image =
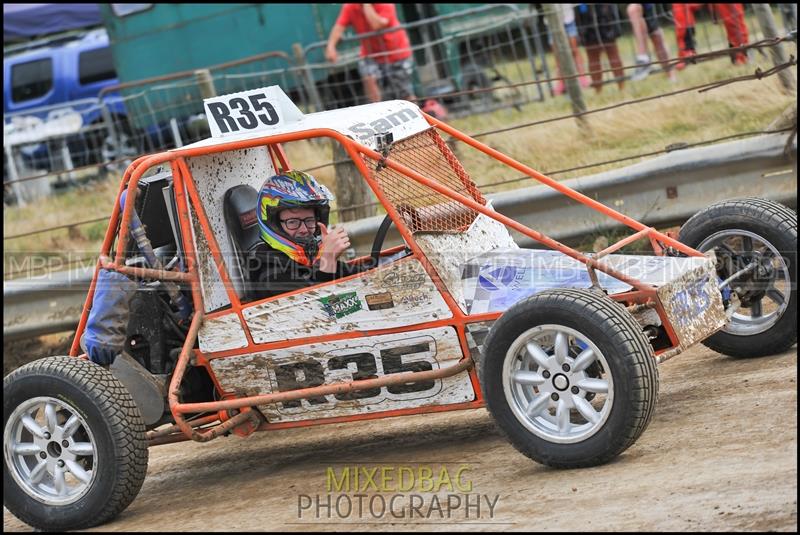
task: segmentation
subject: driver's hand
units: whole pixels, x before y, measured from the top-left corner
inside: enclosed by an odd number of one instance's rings
[[[350,247],[350,240],[344,228],[340,226],[332,228],[330,231],[322,222],[318,223],[322,239],[320,243],[320,270],[327,273],[335,273],[337,259],[344,251]]]

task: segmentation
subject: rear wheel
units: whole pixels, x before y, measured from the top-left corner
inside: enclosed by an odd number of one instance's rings
[[[21,520],[38,529],[49,530],[83,529],[104,523],[116,516],[132,502],[143,484],[147,468],[148,455],[144,424],[131,396],[121,383],[107,370],[91,362],[71,357],[51,357],[32,362],[17,369],[4,379],[4,505]]]
[[[494,325],[487,339],[479,366],[479,378],[488,409],[510,442],[522,453],[540,463],[561,468],[588,467],[608,462],[633,444],[650,422],[656,405],[658,377],[651,347],[637,322],[620,306],[605,296],[587,290],[562,289],[542,292],[512,306]]]
[[[716,351],[735,357],[755,357],[783,352],[793,345],[797,338],[797,217],[794,211],[776,202],[754,198],[720,202],[708,207],[689,219],[680,230],[680,241],[702,252],[715,251],[718,260],[717,273],[721,280],[731,280],[722,290],[726,302],[734,292],[739,303],[725,328],[702,342]]]

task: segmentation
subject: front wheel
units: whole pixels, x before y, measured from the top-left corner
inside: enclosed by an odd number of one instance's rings
[[[773,201],[755,198],[747,198],[721,202],[710,206],[689,219],[681,228],[679,241],[702,252],[714,251],[718,260],[717,273],[722,282],[730,280],[722,289],[724,299],[728,300],[735,293],[738,300],[738,306],[723,330],[706,339],[703,344],[718,352],[735,357],[756,357],[780,353],[791,347],[797,340],[797,214],[789,208]]]
[[[21,520],[36,528],[44,530],[65,530],[82,529],[101,524],[114,517],[131,503],[142,486],[147,468],[148,455],[144,424],[133,400],[123,385],[107,370],[91,362],[72,357],[51,357],[32,362],[14,371],[4,379],[4,505]]]
[[[488,409],[503,433],[519,451],[538,462],[560,468],[588,467],[608,462],[633,444],[648,425],[654,412],[658,389],[658,374],[651,347],[640,326],[629,313],[606,296],[588,290],[560,289],[541,292],[510,307],[493,326],[487,339],[478,369],[480,383]]]

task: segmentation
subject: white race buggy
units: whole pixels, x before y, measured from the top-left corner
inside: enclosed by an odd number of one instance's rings
[[[597,465],[612,460],[635,442],[653,418],[658,390],[657,364],[699,342],[739,358],[787,350],[796,340],[796,213],[776,203],[755,199],[721,202],[690,218],[676,240],[584,196],[427,115],[407,101],[394,101],[303,115],[277,86],[206,100],[212,138],[190,146],[137,159],[125,172],[70,356],[46,358],[21,367],[4,379],[4,504],[23,521],[41,529],[80,529],[109,521],[133,501],[145,478],[149,446],[183,440],[207,441],[224,434],[249,435],[255,431],[486,406],[505,435],[518,450],[540,463],[567,468]],[[349,261],[364,268],[359,274],[265,299],[251,299],[245,266],[262,246],[255,217],[256,193],[266,177],[291,168],[283,145],[318,137],[340,142],[387,213],[370,254]],[[634,229],[632,235],[596,254],[579,253],[493,210],[449,145],[480,152]],[[111,365],[93,363],[79,342],[84,337],[104,341]],[[639,239],[648,239],[655,255],[614,254]],[[395,225],[405,243],[389,248],[382,247],[389,223]],[[550,250],[519,249],[511,232],[531,238]]]

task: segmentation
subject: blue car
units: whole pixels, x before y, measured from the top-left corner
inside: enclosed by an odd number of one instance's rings
[[[48,46],[24,51],[4,58],[3,72],[4,86],[4,124],[36,125],[63,117],[65,108],[81,116],[80,131],[67,139],[74,166],[96,163],[108,157],[108,132],[99,126],[104,118],[96,98],[101,90],[118,83],[107,33],[102,29],[88,32],[66,42],[52,43]],[[23,146],[21,151],[28,165],[39,169],[52,167],[45,142]],[[121,101],[112,93],[105,101],[116,125],[125,125],[126,111]]]

